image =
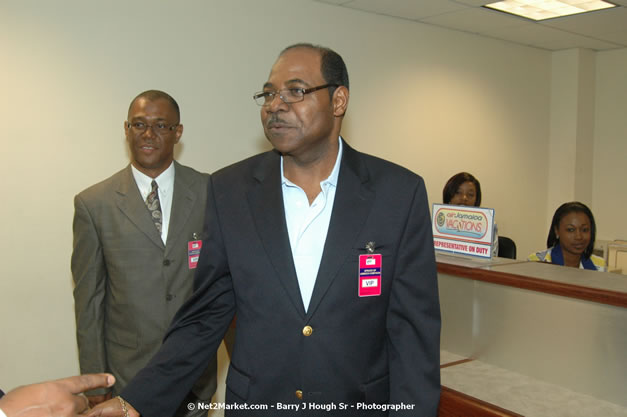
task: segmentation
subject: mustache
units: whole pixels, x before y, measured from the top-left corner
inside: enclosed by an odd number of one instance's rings
[[[267,119],[266,123],[266,127],[271,127],[276,124],[279,124],[288,125],[288,122],[280,118],[277,114],[273,114]]]

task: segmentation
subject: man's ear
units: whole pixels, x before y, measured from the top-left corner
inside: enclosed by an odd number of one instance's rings
[[[340,86],[335,89],[333,94],[332,103],[333,109],[333,113],[335,117],[341,117],[345,115],[347,109],[349,98],[349,90],[344,86]]]
[[[177,144],[179,141],[183,133],[183,130],[184,128],[182,124],[178,124],[176,127],[175,132],[175,142],[173,143]]]

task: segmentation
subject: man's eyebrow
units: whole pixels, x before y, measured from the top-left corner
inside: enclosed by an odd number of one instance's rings
[[[136,120],[145,121],[149,119],[151,119],[150,118],[144,115],[139,115],[141,116],[136,116],[131,119],[131,120],[135,121]],[[160,116],[158,116],[152,119],[158,122],[163,121],[167,121],[167,118]]]
[[[310,84],[303,80],[299,78],[295,78],[289,80],[284,83],[287,85],[299,84],[302,85],[309,86]],[[271,88],[275,88],[273,84],[269,82],[267,82],[263,85],[263,89]]]
[[[287,83],[297,83],[308,84],[307,82],[299,78],[295,78],[287,81]]]
[[[299,84],[307,86],[309,86],[309,83],[301,79],[297,78],[293,79],[291,79],[286,82],[286,84],[290,85],[291,84]]]

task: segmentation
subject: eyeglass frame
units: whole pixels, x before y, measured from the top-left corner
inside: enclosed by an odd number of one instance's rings
[[[319,86],[308,88],[297,87],[281,89],[281,90],[268,91],[264,91],[258,92],[253,95],[253,99],[257,105],[262,106],[266,106],[270,105],[278,93],[278,97],[286,104],[292,104],[300,102],[304,100],[306,94],[312,93],[319,90],[332,87],[336,88],[340,86],[339,84],[325,84]],[[302,93],[302,97],[300,100],[288,102],[283,96],[281,92],[289,91],[292,90],[300,90]],[[268,97],[269,95],[273,96],[266,102],[261,104],[256,100],[264,97]]]
[[[168,133],[173,131],[181,124],[179,123],[174,124],[167,126],[167,123],[158,122],[152,125],[148,124],[144,122],[137,121],[132,123],[127,121],[127,127],[130,129],[134,129],[136,133],[142,134],[148,131],[149,127],[157,135]],[[166,129],[163,130],[155,129],[156,125],[157,126],[161,124],[166,125]],[[145,126],[145,128],[140,130],[134,125],[141,124]]]

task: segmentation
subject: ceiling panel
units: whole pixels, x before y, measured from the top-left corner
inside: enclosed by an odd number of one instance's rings
[[[349,3],[354,0],[315,0],[322,3],[334,4],[338,5],[342,5],[348,3]]]
[[[413,20],[417,20],[426,17],[447,13],[466,8],[467,6],[448,0],[421,0],[418,2],[415,0],[354,0],[345,5],[347,7],[367,11]]]
[[[317,0],[313,0],[353,9],[407,19],[455,30],[467,32],[550,50],[556,50],[574,48],[586,48],[596,50],[605,50],[627,47],[627,0],[609,0],[620,6],[615,8],[538,22],[480,7],[491,0]]]
[[[627,8],[618,8],[616,9],[608,9],[575,16],[570,19],[563,18],[553,19],[543,22],[544,25],[602,40],[609,41],[620,42],[627,45]]]
[[[461,11],[441,15],[423,19],[421,21],[427,23],[474,33],[482,33],[491,28],[504,28],[530,24],[527,20],[507,15],[502,15],[501,13],[481,8],[468,8]]]
[[[347,3],[349,3],[354,0],[315,0],[322,3],[325,3],[339,5],[343,5]]]
[[[588,49],[596,51],[602,51],[604,50],[619,49],[623,47],[617,44],[602,42],[604,41],[597,41],[593,39],[582,37],[579,41],[575,41],[576,38],[572,38],[568,40],[558,40],[554,41],[546,40],[541,40],[530,46],[532,46],[552,51],[557,51],[562,50],[579,48]]]
[[[482,6],[486,4],[498,0],[492,0],[494,1],[488,0],[454,0],[455,2],[466,5],[476,7]],[[623,0],[626,1],[627,1],[627,0]]]
[[[508,28],[505,30],[500,30],[496,28],[491,29],[491,33],[483,33],[484,35],[540,48],[551,50],[556,50],[576,48],[584,48],[598,50],[611,49],[619,47],[619,45],[605,42],[553,28],[532,23],[530,24],[517,26]]]

